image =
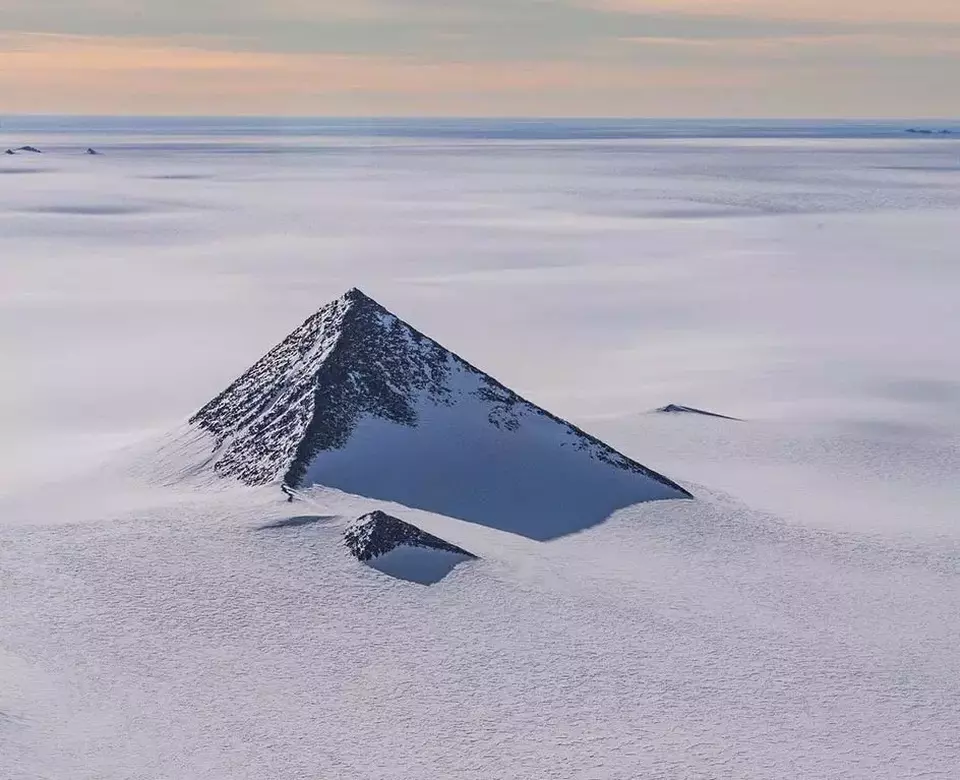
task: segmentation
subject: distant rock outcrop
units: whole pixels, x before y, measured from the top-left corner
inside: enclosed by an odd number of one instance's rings
[[[92,148],[87,148],[85,152],[86,155],[89,155],[98,156],[102,153]]]
[[[8,149],[3,153],[6,155],[14,155],[17,153],[12,149]]]
[[[278,482],[295,489],[319,485],[462,519],[538,539],[550,539],[598,524],[618,509],[644,501],[691,498],[682,487],[528,401],[399,319],[356,288],[318,311],[191,419],[192,426],[211,436],[209,465],[217,472],[255,486]]]
[[[671,414],[690,414],[699,415],[735,421],[742,421],[741,419],[725,415],[699,409],[692,407],[675,404],[669,404],[654,411],[658,413]]]
[[[28,146],[24,146],[18,147],[17,151],[30,152],[28,153],[43,154],[42,150],[32,146],[26,145]]]
[[[442,579],[461,563],[478,558],[474,555],[463,549],[384,512],[377,510],[356,520],[344,533],[344,543],[353,557],[372,568],[396,578],[423,584],[432,584]]]

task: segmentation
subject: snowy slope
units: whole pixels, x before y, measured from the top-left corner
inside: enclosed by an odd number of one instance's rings
[[[737,503],[715,498],[639,505],[594,530],[545,545],[436,516],[406,514],[420,526],[482,556],[429,587],[370,572],[344,553],[341,534],[355,516],[377,505],[346,496],[318,498],[319,505],[287,504],[272,491],[238,489],[232,505],[203,500],[101,522],[0,533],[0,565],[5,573],[1,641],[19,685],[2,700],[15,721],[0,725],[6,776],[14,780],[68,775],[82,780],[185,775],[224,780],[327,776],[410,780],[428,775],[456,778],[716,778],[951,779],[960,756],[954,733],[960,698],[957,644],[958,553],[789,530]],[[315,510],[318,522],[260,529]]]
[[[191,419],[190,423],[215,437],[212,465],[217,472],[256,486],[280,480],[296,489],[317,484],[453,516],[540,539],[552,538],[595,525],[619,508],[647,500],[690,498],[687,491],[519,396],[396,317],[355,288],[314,315]]]

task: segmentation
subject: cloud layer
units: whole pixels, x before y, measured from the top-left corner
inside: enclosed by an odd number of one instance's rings
[[[324,0],[191,0],[60,0],[41,4],[31,0],[0,0],[0,83],[9,112],[155,113],[418,114],[869,116],[960,114],[960,4],[945,0],[917,0],[909,6],[884,0],[838,3],[821,0],[491,0],[358,0],[347,4]]]

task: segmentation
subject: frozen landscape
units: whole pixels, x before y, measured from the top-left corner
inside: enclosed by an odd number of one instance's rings
[[[731,780],[956,780],[960,765],[960,260],[960,126],[949,123],[336,122],[8,119],[1,129],[0,203],[0,335],[5,369],[0,404],[0,780],[560,779]]]

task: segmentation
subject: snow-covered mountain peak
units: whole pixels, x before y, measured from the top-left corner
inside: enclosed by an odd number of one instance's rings
[[[398,318],[355,287],[319,310],[191,419],[191,423],[215,437],[215,471],[253,485],[280,481],[298,488],[319,484],[535,536],[550,537],[595,524],[617,508],[643,500],[690,497],[679,486],[528,401]]]
[[[448,369],[445,351],[401,321],[355,287],[314,314],[190,420],[217,438],[216,470],[253,485],[281,480],[293,486],[300,486],[310,458],[317,450],[336,449],[345,445],[359,417],[369,414],[401,424],[414,424],[416,417],[412,404],[414,397],[423,392],[440,399],[448,393],[443,381]]]

